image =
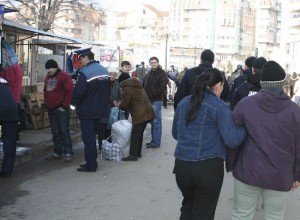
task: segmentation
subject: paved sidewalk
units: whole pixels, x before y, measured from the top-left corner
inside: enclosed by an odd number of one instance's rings
[[[44,157],[48,154],[53,151],[53,146],[52,135],[50,127],[46,128],[37,130],[26,130],[22,131],[19,135],[20,137],[20,141],[17,145],[17,147],[23,147],[30,148],[30,152],[23,156],[18,156],[16,157],[15,166],[17,166],[21,164],[32,160],[39,157]],[[77,142],[81,139],[80,125],[79,124],[70,124],[70,130],[72,142],[73,144]],[[2,163],[1,159],[0,163]]]

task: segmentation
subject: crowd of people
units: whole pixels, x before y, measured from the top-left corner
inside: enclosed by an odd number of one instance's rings
[[[53,151],[46,159],[53,160],[62,158],[66,162],[72,161],[73,151],[69,128],[70,106],[74,105],[80,122],[84,151],[85,163],[78,166],[77,172],[95,172],[98,167],[97,159],[98,151],[101,151],[102,140],[108,139],[111,134],[109,119],[111,109],[115,107],[125,111],[125,119],[131,116],[132,128],[129,156],[122,159],[124,161],[136,161],[142,157],[143,134],[147,124],[151,123],[151,141],[145,145],[149,148],[161,148],[162,126],[162,107],[166,105],[168,87],[174,95],[174,116],[172,134],[176,140],[174,172],[177,184],[183,195],[180,219],[213,219],[224,177],[224,160],[227,172],[233,172],[234,179],[234,207],[231,219],[253,219],[260,196],[263,196],[263,219],[284,219],[285,208],[288,192],[300,186],[300,111],[299,107],[300,85],[299,76],[288,77],[283,68],[274,61],[268,61],[263,57],[248,57],[243,68],[240,64],[228,79],[223,72],[213,67],[216,55],[208,48],[201,53],[201,62],[197,67],[186,69],[180,73],[172,65],[170,71],[164,71],[156,56],[149,59],[150,70],[148,72],[143,61],[130,76],[131,63],[127,61],[121,62],[121,69],[105,68],[95,61],[93,52],[89,49],[77,51],[81,67],[77,72],[75,85],[70,75],[60,69],[56,61],[51,59],[45,63],[46,75],[44,85],[44,94],[45,106],[48,110],[54,146]],[[0,118],[2,129],[4,155],[1,176],[7,177],[12,175],[16,148],[18,113],[17,104],[8,86],[8,82],[2,77],[0,81]]]

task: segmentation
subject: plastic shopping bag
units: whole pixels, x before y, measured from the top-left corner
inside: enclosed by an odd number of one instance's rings
[[[113,123],[114,123],[120,120],[125,120],[125,113],[126,112],[122,111],[116,107],[112,107],[114,108],[111,108],[110,113],[108,126],[111,127]]]
[[[122,160],[122,148],[120,144],[116,143],[111,143],[106,140],[103,140],[102,143],[102,157],[107,160],[120,161]]]
[[[112,126],[111,134],[112,138],[112,143],[116,143],[120,144],[122,148],[122,152],[123,156],[127,155],[128,154],[127,150],[128,151],[130,144],[131,135],[132,125],[128,120],[121,120],[119,121],[114,123]]]
[[[113,107],[112,109],[111,107],[109,118],[109,126],[110,126],[114,123],[118,121],[119,113],[119,109],[115,107]]]

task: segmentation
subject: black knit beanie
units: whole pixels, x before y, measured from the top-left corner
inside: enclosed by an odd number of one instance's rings
[[[48,60],[45,64],[45,69],[56,68],[58,68],[58,65],[56,61],[52,59]]]
[[[261,84],[262,88],[281,88],[284,86],[286,78],[286,74],[284,70],[277,62],[273,61],[268,61],[264,66],[262,73],[261,80]]]
[[[255,62],[256,57],[252,56],[250,57],[249,57],[245,60],[245,64],[248,68],[252,68],[253,64],[254,60]]]

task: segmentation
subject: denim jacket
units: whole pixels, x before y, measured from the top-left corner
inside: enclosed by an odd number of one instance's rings
[[[218,98],[215,94],[206,89],[204,97],[195,120],[196,121],[190,122],[187,127],[185,118],[187,112],[191,106],[190,102],[191,96],[185,97],[179,104],[176,110],[173,123],[172,133],[173,137],[177,140],[177,144],[175,152],[175,157],[181,160],[188,161],[199,161],[211,158],[218,157],[225,159],[226,157],[226,145],[231,148],[236,148],[242,143],[246,135],[246,131],[243,127],[238,128],[234,125],[230,108],[225,102]]]

